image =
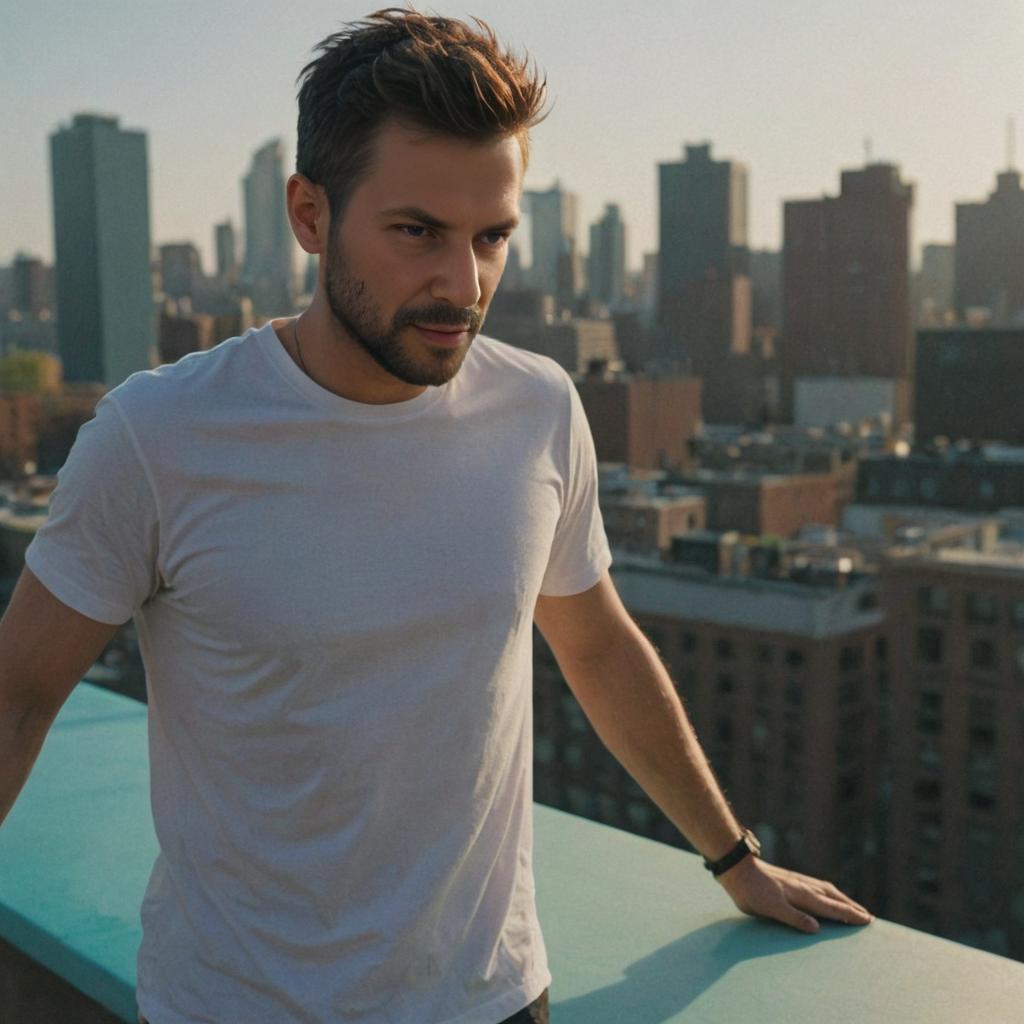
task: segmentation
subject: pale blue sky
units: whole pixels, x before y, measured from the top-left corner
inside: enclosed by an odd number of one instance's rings
[[[620,202],[631,231],[630,262],[656,247],[656,162],[677,158],[685,141],[712,140],[715,156],[742,160],[750,170],[751,242],[758,248],[781,244],[781,200],[836,193],[840,169],[864,164],[864,138],[871,137],[874,158],[895,161],[916,187],[914,243],[953,240],[953,202],[985,197],[1006,164],[1006,120],[1015,117],[1018,138],[1024,138],[1024,2],[1020,0],[782,0],[760,5],[747,0],[656,0],[628,4],[599,0],[459,0],[435,8],[453,16],[476,14],[488,20],[503,38],[529,50],[548,75],[554,112],[536,131],[527,187],[547,187],[556,176],[581,196],[581,235],[609,200]],[[241,224],[240,180],[253,150],[271,136],[284,136],[290,160],[294,156],[295,78],[316,41],[372,7],[354,2],[230,0],[98,0],[81,4],[49,0],[7,0],[0,27],[0,264],[20,249],[52,259],[52,231],[47,138],[57,125],[83,109],[116,114],[124,127],[145,129],[149,136],[153,242],[194,240],[210,268],[213,223],[228,217]],[[1018,166],[1024,163],[1024,142],[1017,144]]]

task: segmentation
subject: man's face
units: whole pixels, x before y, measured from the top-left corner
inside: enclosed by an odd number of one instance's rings
[[[423,133],[391,122],[378,133],[370,169],[350,197],[338,224],[332,224],[326,252],[325,282],[328,305],[341,328],[391,376],[415,386],[444,384],[458,372],[484,317],[505,266],[508,237],[518,222],[523,170],[521,148],[515,137],[480,143]]]

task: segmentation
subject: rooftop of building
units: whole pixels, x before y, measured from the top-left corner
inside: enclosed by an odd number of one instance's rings
[[[693,1024],[728,1021],[814,1021],[825,1024],[896,1020],[909,1024],[1017,1021],[1024,1001],[1024,965],[882,920],[857,930],[827,922],[814,937],[741,915],[692,854],[535,804],[535,869],[538,905],[552,972],[552,1019],[561,1024]],[[136,954],[140,937],[139,907],[157,848],[150,811],[145,706],[83,683],[63,707],[22,794],[0,832],[0,936],[129,1022],[135,1022]]]
[[[656,615],[683,621],[699,621],[724,627],[774,632],[817,639],[845,634],[881,625],[884,616],[878,605],[876,580],[871,576],[855,573],[852,566],[840,566],[838,556],[827,572],[823,565],[817,573],[811,565],[803,583],[794,578],[774,579],[739,573],[714,574],[693,565],[665,562],[656,557],[616,550],[611,570],[617,590],[632,614]]]

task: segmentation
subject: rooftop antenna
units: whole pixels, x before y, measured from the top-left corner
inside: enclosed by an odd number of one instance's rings
[[[1007,120],[1007,143],[1008,165],[1008,170],[1014,170],[1015,158],[1015,122],[1012,116]]]
[[[873,161],[872,141],[870,137],[865,137],[864,141],[865,159],[866,165],[870,165]]]

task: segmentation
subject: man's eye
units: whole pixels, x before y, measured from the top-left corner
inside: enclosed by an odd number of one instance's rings
[[[405,225],[398,225],[398,229],[407,236],[413,238],[420,238],[425,237],[428,229],[421,225],[416,225],[409,224]]]
[[[504,232],[491,232],[481,236],[482,241],[489,246],[498,246],[508,239],[508,233]]]

